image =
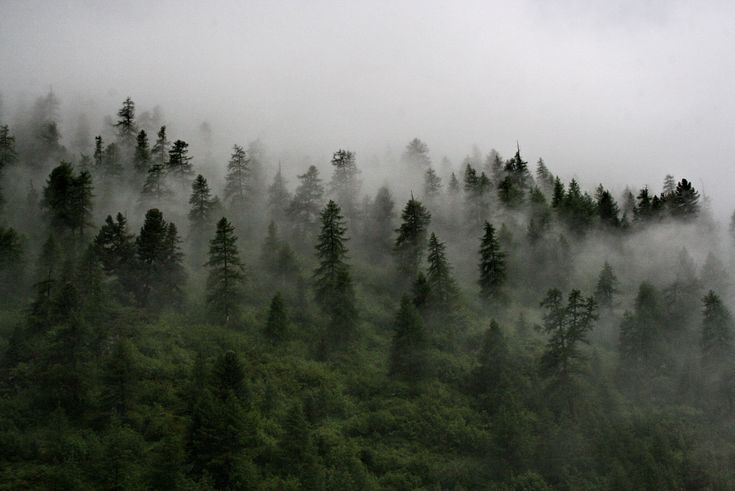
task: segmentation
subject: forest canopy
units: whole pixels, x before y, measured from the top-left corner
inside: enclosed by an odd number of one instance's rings
[[[564,178],[540,157],[524,155],[520,144],[508,159],[493,150],[452,159],[431,154],[430,142],[412,137],[399,156],[380,164],[382,185],[374,186],[375,161],[346,148],[336,148],[327,161],[299,160],[297,173],[288,173],[261,140],[233,142],[224,161],[178,136],[161,112],[139,111],[132,96],[125,98],[107,124],[68,138],[60,132],[60,100],[52,91],[0,124],[0,489],[264,489],[268,490],[429,489],[543,490],[548,489],[731,489],[735,480],[735,371],[732,268],[735,258],[735,218],[723,235],[706,199],[688,177],[665,176],[660,191],[644,183],[623,189],[584,189],[578,178]]]

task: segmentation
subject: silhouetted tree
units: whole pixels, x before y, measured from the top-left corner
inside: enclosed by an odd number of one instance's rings
[[[392,376],[411,382],[416,382],[420,380],[426,375],[427,367],[426,351],[428,347],[427,338],[422,320],[410,299],[404,295],[401,300],[400,306],[394,322],[395,328],[390,355],[390,367],[389,371]]]
[[[228,163],[227,168],[226,182],[224,194],[224,198],[234,209],[240,209],[246,202],[249,197],[251,172],[250,167],[250,160],[242,146],[234,145],[232,154]]]
[[[479,252],[480,256],[480,261],[479,265],[480,273],[480,295],[483,300],[497,300],[500,290],[506,279],[506,265],[505,254],[501,249],[499,241],[496,236],[494,227],[490,223],[485,222],[483,235]]]
[[[418,272],[426,242],[426,238],[427,228],[431,220],[431,215],[421,202],[412,197],[407,203],[403,210],[401,215],[402,223],[396,231],[398,235],[395,241],[394,250],[397,256],[399,270],[408,278],[415,278]]]

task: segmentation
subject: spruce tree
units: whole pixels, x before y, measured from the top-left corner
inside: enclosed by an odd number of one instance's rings
[[[319,218],[320,211],[324,190],[319,177],[319,173],[315,166],[310,166],[305,174],[298,176],[300,183],[288,208],[288,214],[294,226],[298,236],[303,237],[309,234]]]
[[[52,300],[55,293],[60,276],[61,264],[61,256],[57,244],[52,235],[49,235],[42,247],[37,263],[37,269],[33,288],[35,292],[35,299],[31,305],[30,314],[30,322],[33,329],[38,330],[43,330],[49,328],[48,324]]]
[[[479,252],[480,256],[480,261],[479,265],[480,273],[480,295],[483,300],[498,300],[500,291],[506,279],[506,269],[505,254],[501,249],[499,240],[496,236],[494,227],[490,223],[485,222],[483,235]]]
[[[268,227],[267,234],[262,246],[261,253],[261,260],[264,267],[270,274],[275,274],[278,267],[280,243],[278,236],[277,226],[272,219]]]
[[[394,244],[394,249],[398,262],[399,271],[404,274],[406,278],[415,278],[418,272],[426,242],[427,228],[431,220],[431,215],[421,202],[412,197],[407,203],[403,210],[401,215],[402,223],[399,228],[395,230],[398,234]]]
[[[234,233],[234,228],[224,216],[217,224],[215,236],[210,243],[209,260],[206,264],[210,270],[207,282],[207,294],[206,299],[208,307],[213,316],[226,323],[236,319],[238,308],[242,295],[241,289],[244,278],[244,267],[240,260],[237,245],[237,238]]]
[[[189,201],[191,208],[188,215],[192,230],[197,232],[201,232],[205,230],[211,222],[214,203],[207,180],[200,174],[192,181],[192,192]]]
[[[137,175],[142,176],[147,173],[151,165],[151,151],[149,145],[147,133],[141,129],[136,138],[136,144],[133,161],[134,169]]]
[[[700,205],[699,201],[700,197],[699,192],[695,190],[691,183],[683,178],[676,186],[671,202],[672,204],[672,215],[686,219],[696,218],[700,209]]]
[[[167,158],[169,154],[170,146],[170,142],[167,137],[166,126],[161,126],[157,134],[157,139],[151,151],[154,164],[159,164],[163,170],[167,167]]]
[[[454,172],[451,173],[448,189],[450,195],[455,196],[459,194],[460,190],[459,180],[457,178]]]
[[[137,281],[136,275],[135,236],[128,231],[127,219],[119,212],[114,219],[108,214],[104,224],[100,229],[94,241],[95,252],[101,263],[103,269],[106,274],[115,277],[123,293],[132,290],[133,286]]]
[[[95,137],[95,141],[93,157],[94,165],[97,172],[104,172],[104,164],[105,166],[104,157],[104,146],[102,137],[99,135]]]
[[[188,150],[189,144],[181,140],[176,140],[173,144],[168,153],[168,161],[166,165],[167,173],[185,184],[194,172],[191,162],[192,158],[188,154]]]
[[[238,145],[234,145],[232,154],[228,163],[227,168],[226,183],[224,193],[224,200],[230,204],[234,209],[241,209],[249,198],[251,172],[250,166],[251,162],[244,149]]]
[[[457,295],[457,287],[451,275],[451,269],[446,258],[445,244],[439,241],[434,233],[432,233],[429,240],[427,261],[428,265],[427,270],[427,279],[430,290],[430,301],[433,308],[438,308],[440,312],[445,312]]]
[[[119,118],[115,125],[118,130],[118,137],[120,142],[123,146],[131,148],[135,140],[137,129],[134,118],[135,118],[135,105],[131,98],[127,97],[123,103],[121,108],[117,114]]]
[[[158,161],[154,161],[147,172],[141,195],[141,201],[151,204],[161,203],[164,199],[172,194],[172,192],[166,182],[166,167]]]
[[[401,300],[400,306],[394,322],[395,328],[391,348],[389,366],[390,375],[409,382],[419,382],[427,373],[427,360],[426,353],[428,346],[428,341],[422,320],[410,299],[404,295]]]
[[[335,198],[347,217],[354,217],[356,210],[355,200],[359,196],[360,184],[358,177],[360,172],[356,165],[354,153],[348,150],[340,149],[333,154],[331,162],[334,169],[332,179],[330,185],[330,192]]]
[[[323,341],[322,349],[330,349],[332,344],[339,346],[347,341],[352,337],[356,320],[356,313],[354,293],[348,267],[346,261],[348,251],[344,243],[349,239],[345,236],[346,230],[340,208],[334,201],[330,200],[321,213],[321,221],[322,225],[316,248],[319,264],[313,275],[316,301],[329,317],[330,321],[327,336]]]
[[[179,243],[180,239],[175,225],[165,221],[160,210],[153,208],[146,213],[144,223],[139,235],[136,240],[136,255],[139,272],[136,296],[141,305],[154,308],[179,303],[182,293],[182,284],[185,279]]]
[[[413,168],[423,170],[427,168],[431,165],[431,160],[429,156],[429,149],[426,143],[417,138],[413,138],[407,145],[402,158],[403,161]]]

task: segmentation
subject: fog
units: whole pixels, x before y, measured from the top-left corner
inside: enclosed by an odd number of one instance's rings
[[[616,187],[647,184],[657,191],[666,172],[691,179],[713,200],[718,217],[725,217],[735,204],[727,188],[735,173],[730,161],[733,154],[735,60],[731,53],[735,7],[731,2],[535,2],[463,2],[460,8],[452,2],[235,2],[200,4],[192,2],[79,2],[4,1],[0,21],[0,86],[7,120],[23,101],[28,104],[52,87],[62,101],[62,135],[68,143],[79,112],[88,112],[93,133],[103,126],[103,116],[114,114],[123,98],[131,95],[141,111],[159,106],[178,134],[193,141],[203,120],[212,125],[214,154],[223,166],[232,143],[261,138],[276,156],[309,155],[316,163],[326,162],[334,148],[350,147],[365,169],[372,155],[400,154],[409,138],[417,136],[428,143],[435,164],[446,154],[456,166],[475,144],[485,153],[492,148],[509,157],[518,140],[531,163],[540,156],[565,179],[576,175],[587,188],[601,181]]]

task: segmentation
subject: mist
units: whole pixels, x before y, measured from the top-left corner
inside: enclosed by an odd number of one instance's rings
[[[359,2],[50,2],[8,0],[0,8],[0,489],[275,489],[343,491],[349,489],[669,489],[728,490],[735,485],[735,266],[734,125],[735,5],[725,1],[702,4],[681,1]]]
[[[444,2],[377,2],[349,4],[334,2],[217,2],[211,6],[174,2],[127,2],[123,5],[89,2],[32,2],[5,1],[0,27],[0,88],[6,100],[4,112],[12,114],[17,100],[29,101],[50,87],[62,98],[65,115],[89,111],[95,127],[129,95],[145,110],[160,105],[186,141],[194,137],[202,120],[210,123],[220,163],[233,142],[260,138],[279,155],[307,155],[323,163],[335,148],[351,147],[363,161],[390,150],[399,155],[406,141],[417,135],[429,144],[434,162],[446,156],[458,163],[476,144],[484,153],[495,147],[502,155],[511,155],[518,140],[531,162],[541,157],[567,179],[575,176],[590,187],[602,181],[621,190],[625,185],[645,183],[657,191],[663,175],[692,176],[723,218],[735,205],[726,183],[735,177],[730,158],[735,152],[731,131],[735,109],[730,89],[735,82],[735,63],[729,51],[735,36],[730,28],[735,9],[728,1],[696,5],[686,2],[464,2],[460,7]],[[73,121],[65,118],[65,135]]]

